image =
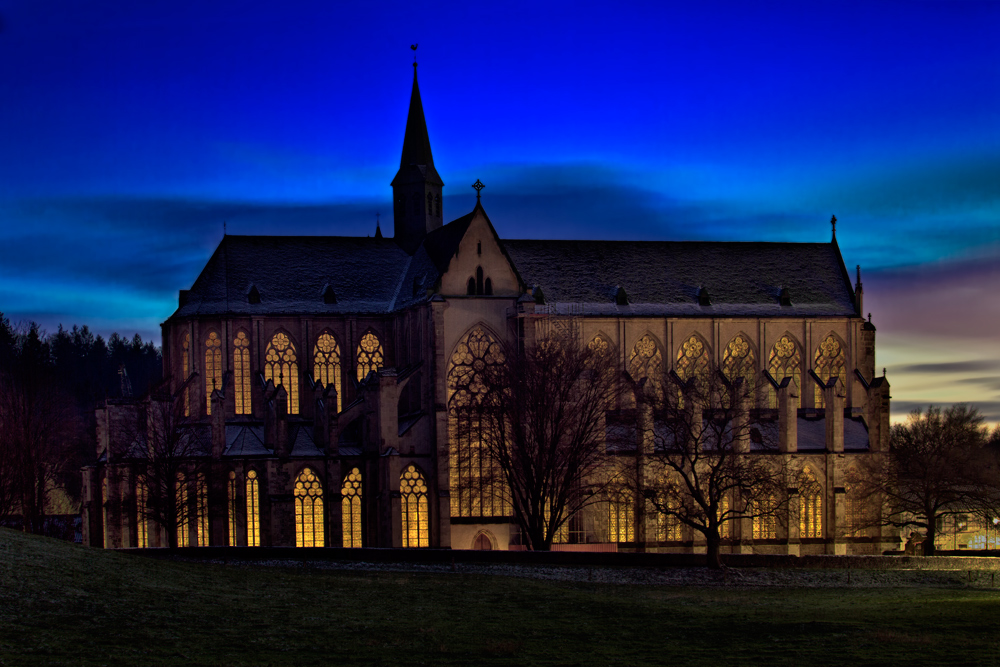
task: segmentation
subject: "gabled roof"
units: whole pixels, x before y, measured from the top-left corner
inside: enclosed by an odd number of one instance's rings
[[[845,281],[839,249],[831,243],[604,241],[508,240],[503,243],[527,286],[541,285],[548,304],[558,310],[558,304],[575,304],[573,311],[580,314],[698,316],[855,316],[854,295],[849,283]],[[627,292],[629,305],[616,305],[616,294],[619,286]],[[779,296],[783,287],[789,290],[791,306],[781,306]],[[706,289],[711,305],[699,306],[699,291]]]

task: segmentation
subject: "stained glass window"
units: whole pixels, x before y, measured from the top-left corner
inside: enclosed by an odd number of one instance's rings
[[[206,398],[207,414],[211,415],[211,395],[214,390],[222,388],[222,364],[221,341],[217,333],[211,332],[206,342],[205,364]]]
[[[634,528],[634,503],[630,493],[624,491],[620,491],[612,494],[609,500],[609,538],[611,542],[631,542],[635,541]]]
[[[137,548],[148,548],[148,531],[149,527],[147,514],[148,500],[148,490],[144,481],[141,478],[136,484],[136,512],[137,534]]]
[[[180,547],[187,547],[190,543],[190,537],[188,521],[189,516],[188,509],[188,493],[187,482],[184,474],[178,471],[175,488],[176,508],[176,529],[177,545]]]
[[[730,501],[728,495],[724,495],[721,500],[719,510],[719,517],[722,522],[719,527],[720,538],[725,539],[729,539],[731,536],[731,530],[732,520],[728,515],[730,508]]]
[[[810,468],[806,467],[802,471],[799,484],[800,538],[819,538],[823,537],[822,516],[822,490]]]
[[[337,401],[337,413],[341,411],[342,402],[341,397],[342,390],[341,381],[341,364],[339,347],[334,337],[329,333],[322,333],[317,340],[314,351],[313,377],[316,382],[321,383],[324,387],[332,385],[336,391]]]
[[[257,472],[254,470],[247,471],[246,486],[246,506],[247,528],[247,546],[254,547],[260,546],[259,515],[259,484]]]
[[[325,547],[324,530],[323,492],[320,481],[312,469],[304,468],[297,478],[294,489],[295,510],[296,518],[296,547]]]
[[[825,382],[834,377],[838,377],[840,381],[840,390],[843,391],[846,386],[846,367],[845,354],[841,342],[831,333],[820,344],[816,351],[814,365],[815,373]],[[820,408],[825,407],[825,399],[822,388],[815,384],[815,407]]]
[[[706,391],[710,372],[710,357],[706,344],[698,335],[691,335],[678,349],[676,364],[676,374],[685,382],[695,377],[697,390],[702,392]],[[681,407],[684,403],[683,392],[678,389],[678,402]]]
[[[633,347],[629,362],[629,374],[637,384],[646,377],[646,391],[650,391],[657,396],[662,395],[662,355],[654,339],[648,334],[640,338]]]
[[[265,355],[264,374],[265,380],[271,380],[275,386],[284,386],[288,396],[288,414],[298,414],[299,408],[298,368],[295,347],[286,334],[280,332],[273,335]]]
[[[763,539],[776,539],[776,517],[773,511],[775,504],[775,500],[772,496],[767,498],[756,500],[750,504],[750,510],[753,515],[752,520],[752,535],[754,540]]]
[[[481,404],[487,391],[485,380],[489,369],[503,362],[504,356],[501,346],[480,327],[475,327],[457,346],[452,356],[448,375],[449,405],[449,456],[452,516],[476,516],[497,517],[510,515],[511,509],[506,485],[499,467],[491,456],[483,439]]]
[[[345,478],[342,488],[342,508],[343,546],[348,548],[363,547],[362,532],[362,477],[359,468],[353,468]]]
[[[402,547],[429,547],[430,534],[428,495],[428,488],[422,473],[411,463],[401,475],[400,486],[402,521]]]
[[[384,360],[384,355],[382,345],[377,336],[373,332],[368,332],[362,336],[358,346],[357,357],[358,362],[357,366],[358,380],[362,380],[372,371],[377,371],[383,366]]]
[[[237,510],[238,506],[238,483],[235,471],[230,471],[228,476],[227,493],[227,497],[228,505],[227,509],[228,521],[228,542],[229,546],[237,546],[238,542],[237,534],[238,516]]]
[[[657,541],[678,541],[682,539],[682,525],[675,515],[664,512],[657,512]],[[675,492],[671,492],[667,494],[661,495],[660,504],[669,509],[677,509],[677,504],[678,500]]]
[[[185,332],[182,341],[182,382],[186,382],[191,374],[190,364],[190,342],[191,340],[190,333]],[[184,417],[190,417],[190,388],[189,386],[184,389],[183,395]]]
[[[251,415],[251,377],[249,340],[245,332],[239,331],[234,340],[233,365],[234,372],[235,410],[236,415]]]
[[[196,508],[197,512],[197,542],[196,547],[209,546],[209,519],[208,517],[207,486],[204,473],[198,473],[196,480],[196,486],[197,494],[196,498],[197,504]]]
[[[788,335],[783,335],[776,341],[771,350],[768,365],[768,369],[771,375],[779,384],[787,377],[791,378],[788,390],[792,392],[794,398],[792,402],[793,407],[797,408],[801,407],[801,394],[799,387],[801,372],[801,357],[797,343]],[[769,392],[769,407],[777,408],[777,394],[772,387]]]
[[[732,382],[742,376],[744,383],[745,391],[749,391],[751,398],[754,394],[757,376],[757,365],[754,350],[745,334],[737,334],[730,342],[724,350],[722,364],[722,373]]]

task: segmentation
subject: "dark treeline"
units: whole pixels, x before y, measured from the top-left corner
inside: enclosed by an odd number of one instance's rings
[[[38,533],[52,532],[47,517],[68,510],[57,501],[65,499],[75,506],[81,495],[80,467],[94,462],[96,430],[95,408],[105,400],[141,396],[163,377],[161,351],[150,341],[143,342],[138,333],[130,340],[115,333],[106,341],[85,327],[60,328],[55,334],[45,334],[36,323],[13,325],[0,312],[0,521],[9,525],[14,520],[25,531]]]

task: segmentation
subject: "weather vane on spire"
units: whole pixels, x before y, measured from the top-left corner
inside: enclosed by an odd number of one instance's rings
[[[837,219],[835,215],[834,214],[831,218],[832,232],[834,238],[836,234],[836,227]]]
[[[414,64],[413,62],[414,67],[417,67],[417,59],[416,52],[418,47],[417,43],[410,45],[411,50],[414,52]]]
[[[480,199],[481,195],[481,190],[486,186],[481,182],[482,181],[478,179],[472,186],[477,192],[477,203]]]

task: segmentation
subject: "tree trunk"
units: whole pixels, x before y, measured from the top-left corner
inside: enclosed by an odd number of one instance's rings
[[[722,564],[720,554],[721,539],[717,529],[709,531],[706,535],[707,547],[706,557],[707,555],[707,567],[711,569],[722,569]]]
[[[927,528],[923,542],[923,556],[931,556],[935,555],[935,550],[936,528],[937,517],[930,513],[927,518]]]

